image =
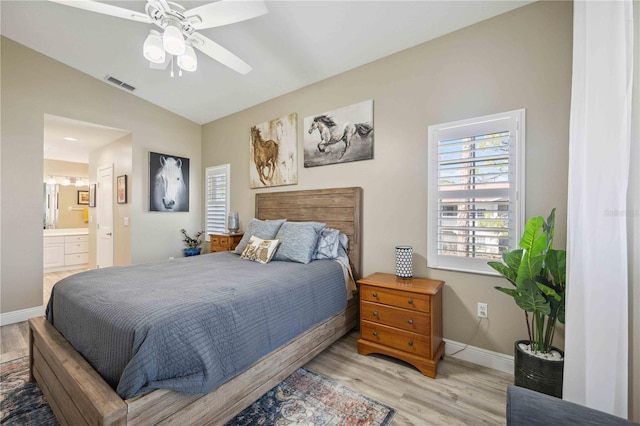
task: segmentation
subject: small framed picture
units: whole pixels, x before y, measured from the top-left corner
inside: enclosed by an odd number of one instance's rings
[[[77,192],[77,204],[80,205],[89,205],[89,191],[79,190]]]
[[[122,175],[117,177],[117,203],[119,204],[123,204],[127,203],[127,175]]]
[[[93,184],[89,185],[89,192],[88,203],[89,207],[95,207],[96,205],[96,184]]]

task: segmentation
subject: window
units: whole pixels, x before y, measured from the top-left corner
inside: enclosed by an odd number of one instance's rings
[[[226,230],[226,218],[229,212],[230,196],[230,164],[215,166],[206,168],[206,199],[205,201],[206,239],[209,240],[208,233],[224,233]]]
[[[521,234],[524,210],[524,171],[525,109],[444,124],[429,126],[428,147],[428,246],[427,260],[429,267],[481,273],[496,274],[487,264],[488,261],[500,259],[503,252],[517,247]]]

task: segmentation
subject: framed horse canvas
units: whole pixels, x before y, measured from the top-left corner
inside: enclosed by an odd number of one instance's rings
[[[304,143],[304,168],[371,159],[373,159],[373,101],[369,100],[347,106],[328,112],[304,118]]]
[[[287,185],[297,184],[298,180],[297,171],[297,113],[292,113],[286,116],[257,125],[251,127],[250,144],[250,188],[256,188]]]
[[[149,161],[149,210],[161,212],[189,212],[189,159],[173,155],[150,152]]]

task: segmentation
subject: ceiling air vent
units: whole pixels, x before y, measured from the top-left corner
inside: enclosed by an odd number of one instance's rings
[[[106,81],[119,87],[127,90],[133,92],[135,89],[135,87],[123,82],[120,80],[111,76],[107,75],[105,78]]]

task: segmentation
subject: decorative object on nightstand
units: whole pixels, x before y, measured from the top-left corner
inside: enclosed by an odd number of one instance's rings
[[[396,266],[396,276],[403,278],[411,278],[413,275],[412,259],[413,253],[411,246],[395,246]]]
[[[234,250],[242,238],[245,232],[237,232],[235,233],[209,234],[210,238],[210,252],[219,252],[230,251]]]
[[[240,227],[239,224],[239,213],[237,212],[233,212],[229,214],[228,219],[228,229],[230,233],[238,233]]]
[[[438,361],[443,357],[445,344],[442,338],[442,293],[443,281],[420,278],[400,278],[392,274],[384,273],[375,273],[357,281],[360,286],[360,321],[361,336],[358,342],[358,353],[362,355],[377,353],[397,358],[414,366],[425,375],[435,379]]]
[[[183,241],[187,247],[184,250],[185,256],[190,256],[199,255],[201,251],[201,247],[200,246],[202,242],[201,238],[205,231],[198,231],[193,238],[188,235],[185,229],[181,229],[181,233],[184,235]]]

